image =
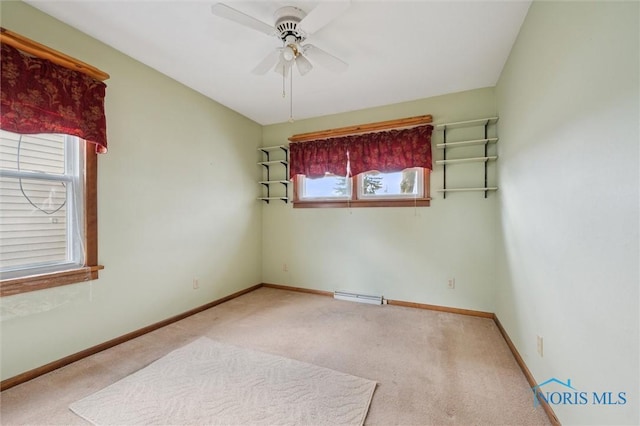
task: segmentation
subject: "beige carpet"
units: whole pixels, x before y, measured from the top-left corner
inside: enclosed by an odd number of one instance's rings
[[[100,391],[70,405],[70,409],[95,425],[203,425],[363,425],[377,382],[314,365],[218,342],[204,337],[170,353],[152,364]]]
[[[531,390],[493,320],[390,305],[376,306],[336,300],[327,297],[266,288],[261,288],[250,293],[5,391],[1,392],[0,421],[1,425],[86,425],[91,424],[70,411],[69,405],[130,375],[171,352],[201,337],[284,357],[374,380],[378,383],[364,425],[549,425],[542,407],[534,406]],[[73,333],[60,333],[60,339],[74,339]]]

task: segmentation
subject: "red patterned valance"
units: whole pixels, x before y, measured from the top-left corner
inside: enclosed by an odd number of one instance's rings
[[[103,153],[107,151],[106,122],[104,110],[105,84],[85,74],[55,64],[47,60],[30,56],[2,42],[1,46],[0,117],[0,129],[22,134],[55,133],[74,135],[96,144],[96,152]]]
[[[432,126],[426,125],[407,129],[383,131],[314,141],[294,143],[290,144],[290,177],[300,174],[310,178],[317,178],[329,173],[341,176],[346,176],[348,163],[352,176],[368,171],[375,170],[385,173],[390,172],[395,172],[414,167],[432,168],[431,140]]]

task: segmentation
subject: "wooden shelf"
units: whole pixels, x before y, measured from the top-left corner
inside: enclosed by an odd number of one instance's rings
[[[284,145],[276,145],[278,146],[274,146],[264,147],[258,148],[258,151],[262,151],[262,152],[266,153],[279,150],[287,151],[287,147]]]
[[[443,183],[442,188],[436,191],[443,193],[443,198],[447,198],[447,193],[454,192],[470,192],[477,191],[484,192],[484,198],[488,197],[488,191],[495,191],[498,187],[490,187],[488,181],[488,162],[498,160],[498,155],[489,155],[489,145],[497,143],[498,139],[494,132],[494,137],[489,137],[488,127],[497,123],[499,117],[488,117],[472,120],[444,123],[436,125],[436,130],[442,130],[442,143],[437,144],[436,147],[443,150],[443,155],[442,160],[434,161],[438,165],[442,165],[442,169]],[[479,187],[459,187],[447,188],[447,165],[460,164],[465,163],[483,163],[484,174],[484,181],[479,182],[483,186]],[[461,149],[458,152],[457,158],[448,158],[446,150],[454,148],[467,148],[467,150]],[[457,132],[453,129],[470,128],[475,128],[480,130],[481,134],[475,134],[479,130]],[[460,156],[466,153],[477,155],[481,153],[474,146],[482,148],[483,156]],[[465,139],[459,140],[449,141],[450,135],[457,135]],[[477,139],[469,139],[473,133]]]
[[[485,187],[483,188],[456,188],[438,189],[437,192],[461,192],[480,191],[496,191],[499,189],[496,187]]]
[[[261,200],[267,202],[267,203],[272,200],[280,200],[286,203],[288,202],[288,197],[258,197],[258,200]]]
[[[488,156],[486,157],[476,157],[456,159],[440,160],[436,160],[436,164],[442,165],[449,164],[463,163],[474,162],[484,162],[497,160],[498,156]]]
[[[457,147],[464,146],[481,145],[485,145],[491,143],[496,143],[498,140],[498,138],[490,138],[486,139],[481,139],[461,141],[456,142],[442,143],[436,145],[437,148],[444,149]]]
[[[457,128],[483,126],[487,125],[494,124],[498,121],[498,117],[490,117],[481,119],[464,121],[454,122],[438,124],[436,126],[436,130],[441,130]]]
[[[258,183],[265,185],[280,183],[280,184],[287,185],[289,184],[289,181],[285,180],[274,180],[270,181],[259,181]]]
[[[256,163],[259,165],[263,165],[263,166],[267,165],[280,164],[284,165],[288,165],[288,162],[284,160],[271,160],[273,161],[268,161],[260,162]]]
[[[267,204],[272,200],[279,200],[288,203],[289,199],[288,195],[289,189],[289,178],[288,146],[284,145],[278,145],[274,146],[262,147],[258,148],[263,161],[256,163],[262,167],[261,177],[263,180],[258,181],[262,189],[262,196],[257,199],[263,201]],[[277,185],[282,184],[284,188],[280,187],[273,188],[272,185]]]

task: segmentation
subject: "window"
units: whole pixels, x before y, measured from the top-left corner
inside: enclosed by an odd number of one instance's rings
[[[74,136],[55,134],[22,135],[0,130],[0,274],[3,295],[12,294],[97,278],[97,267],[96,222],[96,153],[84,141]]]
[[[373,171],[362,173],[357,177],[358,181],[358,191],[357,195],[358,199],[403,199],[424,198],[423,177],[423,168],[411,168],[398,172],[382,173],[377,171]]]
[[[431,115],[412,118],[375,123],[290,136],[289,159],[289,175],[293,182],[293,207],[378,207],[429,206],[429,178],[432,165],[431,146]]]
[[[327,174],[323,177],[312,179],[302,175],[297,175],[294,180],[294,207],[310,208],[319,207],[386,207],[429,206],[429,180],[430,170],[418,167],[396,172],[383,173],[376,171],[364,172],[352,178]]]
[[[347,200],[351,198],[352,189],[351,186],[351,180],[343,176],[338,176],[331,174],[327,174],[323,177],[314,179],[306,178],[302,175],[298,175],[299,200]]]
[[[107,153],[106,122],[104,103],[107,74],[98,69],[3,28],[0,61],[2,71],[0,109],[0,127],[5,131],[0,136],[0,214],[0,258],[0,297],[67,284],[96,279],[102,266],[97,264],[97,152]]]

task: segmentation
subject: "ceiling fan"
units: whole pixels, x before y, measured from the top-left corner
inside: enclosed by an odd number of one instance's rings
[[[222,3],[213,4],[212,9],[213,14],[270,36],[276,37],[282,41],[282,46],[269,53],[251,72],[255,74],[264,74],[273,68],[277,72],[286,78],[295,63],[301,75],[307,74],[313,67],[313,62],[335,72],[344,72],[348,67],[347,63],[312,44],[303,44],[307,37],[321,29],[349,7],[351,1],[333,1],[321,3],[308,13],[299,8],[292,6],[281,7],[274,14],[274,22],[273,26]]]

